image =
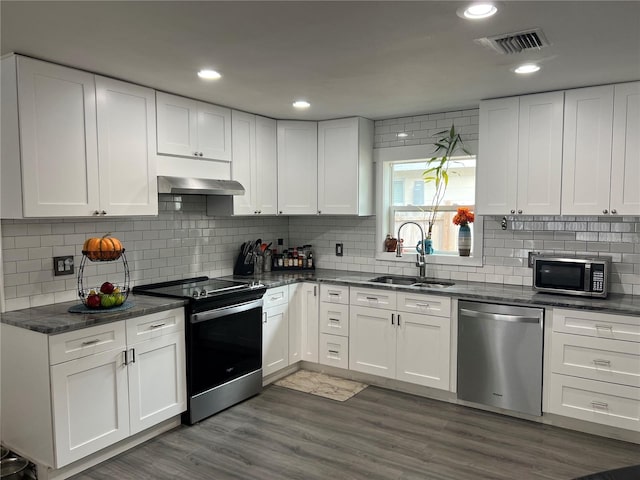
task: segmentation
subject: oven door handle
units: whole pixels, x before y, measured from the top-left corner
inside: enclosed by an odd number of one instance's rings
[[[211,310],[199,313],[192,314],[190,318],[190,323],[197,323],[239,313],[257,308],[262,308],[263,304],[263,300],[261,299],[252,301]]]

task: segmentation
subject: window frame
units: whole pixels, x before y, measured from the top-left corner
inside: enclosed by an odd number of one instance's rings
[[[393,262],[399,265],[405,263],[415,263],[415,255],[407,254],[397,258],[395,252],[383,252],[383,245],[387,233],[391,233],[395,237],[398,232],[389,232],[391,210],[399,207],[391,205],[391,163],[405,161],[423,161],[431,157],[436,147],[432,144],[391,147],[374,149],[374,158],[376,174],[376,187],[377,191],[375,208],[376,214],[376,248],[375,257],[376,261],[384,261]],[[474,223],[474,234],[472,238],[472,248],[473,256],[467,257],[448,254],[435,254],[426,256],[427,264],[469,266],[483,266],[483,217],[477,214]],[[466,146],[473,152],[477,152],[477,141],[465,141]],[[412,207],[400,207],[406,210]],[[476,153],[476,162],[479,160]]]

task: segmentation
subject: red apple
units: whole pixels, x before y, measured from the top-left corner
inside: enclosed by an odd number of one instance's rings
[[[86,298],[86,303],[87,307],[92,308],[99,308],[101,305],[101,299],[99,295],[97,294],[91,294]]]
[[[113,284],[109,282],[105,282],[101,285],[100,290],[100,292],[106,294],[112,294],[115,288]]]

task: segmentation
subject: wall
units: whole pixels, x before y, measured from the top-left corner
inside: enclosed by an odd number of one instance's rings
[[[266,243],[288,236],[288,217],[243,218],[206,216],[205,196],[184,196],[160,195],[158,217],[134,217],[107,219],[2,220],[2,239],[6,310],[11,310],[77,299],[77,275],[54,277],[52,256],[74,255],[76,269],[80,266],[82,245],[86,238],[110,232],[123,242],[131,274],[132,285],[200,275],[217,276],[232,274],[234,261],[242,242],[261,237]],[[124,278],[122,261],[112,262],[88,262],[84,277],[88,286],[99,285],[106,279],[120,283]]]
[[[484,259],[482,267],[445,266],[428,266],[427,275],[445,279],[478,281],[531,286],[531,273],[526,261],[528,251],[533,250],[549,253],[589,255],[610,255],[613,261],[612,292],[640,295],[640,217],[622,217],[514,216],[508,217],[508,229],[503,231],[500,226],[501,217],[484,217]],[[291,217],[289,224],[290,237],[294,244],[311,243],[315,248],[317,265],[325,268],[395,274],[417,275],[417,269],[413,264],[374,260],[375,252],[382,249],[375,237],[375,217],[362,218],[318,217]],[[450,127],[453,121],[465,141],[478,140],[479,109],[465,110],[375,121],[375,148],[385,148],[432,143],[434,134]],[[334,253],[336,241],[344,243],[344,257],[337,257]],[[409,133],[407,137],[397,138],[399,132]]]

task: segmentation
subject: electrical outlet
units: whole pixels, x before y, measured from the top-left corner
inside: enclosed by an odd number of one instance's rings
[[[538,251],[529,251],[528,254],[528,266],[529,268],[533,268],[534,264],[534,258],[535,256],[540,254],[540,252]]]
[[[68,256],[63,256],[53,257],[54,276],[69,275],[74,275],[74,257],[71,255]]]
[[[337,256],[343,256],[343,243],[336,243],[335,250],[336,257]]]

